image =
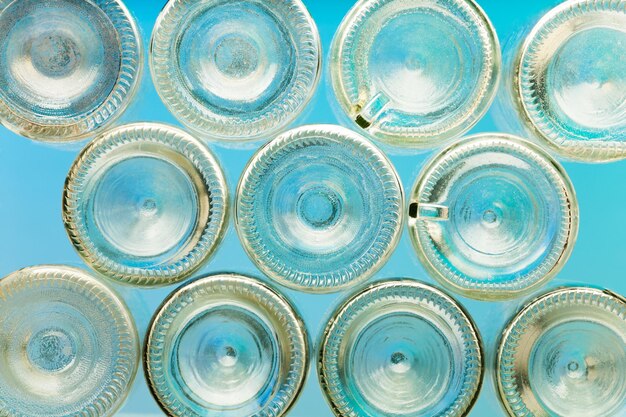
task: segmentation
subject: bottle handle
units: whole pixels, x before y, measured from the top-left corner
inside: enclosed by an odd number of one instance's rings
[[[449,218],[449,208],[446,206],[436,204],[422,203],[412,202],[409,206],[409,217],[414,219],[430,221],[447,221]]]
[[[355,117],[355,122],[361,127],[365,129],[369,128],[387,108],[390,102],[389,98],[385,95],[381,93],[377,93],[362,107],[360,109]]]

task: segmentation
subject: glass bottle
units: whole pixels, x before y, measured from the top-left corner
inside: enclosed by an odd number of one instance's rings
[[[495,94],[500,72],[500,50],[496,33],[487,16],[473,0],[363,0],[358,2],[346,16],[336,34],[331,48],[330,69],[333,89],[342,112],[357,126],[379,140],[396,145],[412,147],[433,147],[470,129],[487,110]]]
[[[369,277],[384,264],[398,242],[402,227],[403,191],[395,170],[383,153],[360,135],[338,126],[322,125],[310,125],[291,130],[271,141],[253,156],[243,173],[238,187],[235,212],[238,234],[249,256],[264,273],[281,284],[304,291],[321,292],[336,291]]]
[[[133,97],[141,78],[143,58],[141,39],[135,22],[121,0],[96,0],[92,1],[54,0],[43,2],[39,0],[0,0],[0,123],[17,133],[33,139],[58,142],[80,139],[93,134],[120,116]]]
[[[45,265],[26,268],[11,274],[0,281],[0,416],[40,416],[55,417],[88,416],[97,417],[112,416],[125,400],[135,376],[139,360],[139,340],[133,319],[121,298],[100,281],[80,270],[64,266]]]
[[[510,416],[535,416],[598,417],[623,416],[626,411],[626,300],[622,297],[605,290],[585,287],[559,288],[539,297],[528,304],[516,315],[504,330],[498,354],[496,378],[500,396]]]
[[[164,285],[182,280],[200,267],[211,255],[221,240],[226,225],[228,200],[227,187],[221,168],[208,147],[188,134],[176,128],[156,123],[139,123],[122,126],[109,131],[94,140],[83,150],[74,163],[67,177],[63,198],[63,217],[68,235],[81,257],[94,269],[112,279],[135,285]]]
[[[198,279],[181,287],[169,296],[155,316],[148,332],[145,356],[145,368],[149,385],[155,397],[167,415],[194,417],[283,416],[298,397],[308,370],[308,337],[303,322],[289,302],[279,293],[257,280],[234,274],[219,274]]]
[[[513,106],[521,118],[521,128],[566,158],[592,162],[608,161],[626,158],[626,66],[626,61],[622,58],[626,53],[626,9],[621,1],[581,0],[569,0],[563,2],[545,14],[517,47],[516,54],[511,58],[512,74],[508,90]]]
[[[465,139],[447,148],[434,157],[422,171],[414,188],[409,209],[409,223],[410,235],[419,258],[430,274],[448,288],[470,297],[482,299],[501,299],[514,297],[533,290],[554,276],[562,267],[569,257],[576,239],[578,226],[578,207],[573,187],[566,173],[558,163],[540,148],[519,138],[503,134],[482,134]]]
[[[170,0],[157,20],[152,37],[150,61],[153,80],[158,92],[168,109],[187,127],[207,137],[229,141],[267,138],[282,130],[293,121],[308,103],[318,83],[321,60],[321,49],[318,31],[313,20],[301,0],[202,0],[198,1]]]
[[[483,372],[483,355],[478,331],[467,313],[448,295],[430,286],[411,280],[392,280],[376,283],[349,297],[334,313],[321,338],[319,350],[318,376],[326,397],[336,416],[461,417],[468,414],[480,389]]]

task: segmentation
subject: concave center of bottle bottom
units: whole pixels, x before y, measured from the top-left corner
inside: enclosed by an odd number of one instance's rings
[[[613,415],[626,394],[626,379],[621,371],[626,365],[626,354],[622,337],[609,328],[599,323],[577,320],[557,325],[543,333],[535,344],[530,360],[529,367],[530,385],[545,407],[559,415],[580,417],[592,415]]]
[[[598,27],[582,31],[570,37],[557,51],[548,68],[547,81],[549,85],[550,98],[565,115],[580,126],[593,129],[606,129],[616,126],[626,126],[626,60],[622,59],[624,42],[626,42],[626,31]]]
[[[129,158],[113,165],[99,177],[92,199],[94,222],[98,230],[106,242],[107,247],[111,245],[126,256],[145,257],[155,257],[183,246],[195,228],[198,216],[198,203],[195,186],[190,177],[178,167],[165,160],[152,157],[142,156]],[[104,247],[104,242],[96,242]]]
[[[40,36],[33,40],[30,46],[30,58],[35,69],[45,76],[53,78],[63,78],[73,73],[80,64],[81,58],[81,53],[80,49],[73,39],[62,33],[57,31],[53,32],[49,31],[41,34]]]
[[[35,367],[44,372],[59,372],[69,367],[74,361],[76,357],[76,346],[74,341],[65,331],[56,328],[42,329],[32,337],[27,344],[26,351],[28,359]]]
[[[146,217],[152,217],[156,215],[158,211],[158,209],[157,202],[152,198],[147,198],[143,200],[142,201],[139,208],[140,214]]]
[[[369,55],[368,66],[373,81],[394,104],[393,106],[413,114],[426,115],[448,107],[456,111],[459,104],[454,102],[460,91],[470,90],[478,77],[468,69],[467,58],[470,54],[471,38],[466,34],[466,30],[454,19],[445,14],[430,10],[426,12],[419,9],[415,11],[403,11],[387,21],[379,30],[374,41]]]
[[[336,224],[341,217],[342,211],[342,205],[340,196],[333,190],[327,187],[320,186],[312,188],[304,192],[297,201],[297,212],[300,219],[307,225],[314,229],[329,228]]]
[[[218,352],[218,360],[220,364],[226,367],[232,367],[236,365],[238,358],[238,353],[234,347],[230,346],[225,346],[219,354]]]
[[[218,41],[214,54],[215,63],[219,71],[224,75],[231,78],[239,79],[246,78],[257,70],[259,63],[259,54],[258,47],[254,41],[242,35],[234,34],[229,34]]]
[[[577,379],[583,377],[586,373],[586,364],[580,365],[579,361],[573,360],[567,364],[567,373],[568,377],[575,379]]]
[[[346,336],[346,340],[355,339],[348,351],[346,384],[354,390],[361,399],[364,415],[380,414],[409,415],[428,415],[444,398],[453,380],[458,377],[459,373],[450,342],[447,338],[435,325],[427,319],[409,312],[400,311],[383,315],[368,323],[358,334]]]
[[[457,198],[458,203],[453,207],[452,218],[456,231],[461,239],[469,248],[482,254],[494,256],[500,256],[518,248],[521,244],[529,248],[537,243],[528,239],[535,234],[540,227],[537,220],[537,212],[543,208],[536,200],[531,191],[523,184],[521,179],[504,173],[499,176],[486,176],[476,179],[463,188]]]
[[[257,316],[241,308],[233,306],[225,306],[212,309],[194,319],[181,334],[176,356],[176,368],[181,381],[193,395],[198,403],[213,409],[233,407],[242,407],[252,401],[265,402],[267,392],[272,389],[276,378],[278,349],[277,342],[266,324]]]
[[[390,360],[390,368],[392,372],[399,373],[406,373],[411,369],[412,365],[411,361],[402,351],[398,351],[391,354]]]
[[[500,219],[498,215],[495,210],[490,209],[483,211],[483,215],[482,218],[483,222],[486,227],[496,227]]]

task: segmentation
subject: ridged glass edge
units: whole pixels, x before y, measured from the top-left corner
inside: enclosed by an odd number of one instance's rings
[[[225,232],[228,220],[228,189],[225,178],[219,163],[208,147],[187,133],[174,127],[158,123],[132,123],[109,131],[95,139],[82,151],[74,162],[66,180],[63,195],[63,219],[68,236],[78,253],[88,265],[108,278],[127,284],[142,286],[158,286],[171,284],[186,278],[202,266],[211,256],[221,241]],[[204,230],[196,245],[183,257],[175,262],[148,269],[127,266],[117,263],[103,255],[91,241],[82,219],[79,202],[90,174],[90,170],[98,160],[114,149],[142,141],[164,146],[180,154],[190,162],[201,176],[211,198],[209,222],[204,226]]]
[[[568,0],[555,7],[542,17],[525,39],[516,56],[513,87],[515,105],[519,114],[533,135],[542,140],[549,148],[563,157],[584,162],[607,162],[626,158],[626,142],[612,141],[596,141],[590,146],[580,140],[565,138],[543,115],[536,91],[532,82],[534,65],[526,62],[531,53],[532,45],[543,40],[556,28],[567,23],[569,19],[583,15],[588,12],[611,11],[626,13],[626,4],[620,1],[588,0]]]
[[[502,61],[499,41],[495,28],[482,8],[473,0],[451,0],[456,2],[459,7],[467,6],[479,20],[488,35],[488,39],[481,39],[486,50],[493,52],[486,57],[489,63],[486,67],[490,68],[482,84],[481,93],[477,95],[481,99],[466,113],[467,118],[459,117],[456,126],[435,131],[429,130],[416,134],[412,129],[398,128],[387,134],[382,133],[371,135],[375,139],[390,145],[411,148],[431,148],[439,146],[471,129],[487,112],[497,93],[500,77]],[[351,78],[346,78],[343,70],[350,62],[349,58],[344,51],[354,42],[355,27],[359,25],[385,3],[399,0],[367,0],[355,5],[343,19],[332,40],[330,55],[330,74],[332,90],[341,110],[354,126],[360,128],[352,116],[352,104],[350,98],[358,96],[358,86],[347,82]]]
[[[561,206],[568,215],[570,228],[559,231],[560,246],[564,249],[558,254],[554,254],[542,263],[542,268],[537,268],[534,274],[516,282],[515,288],[503,284],[496,286],[489,284],[479,283],[480,289],[471,288],[472,280],[451,270],[447,271],[456,277],[457,282],[453,282],[432,263],[426,252],[438,259],[442,259],[434,249],[432,242],[423,243],[421,237],[427,234],[422,223],[407,216],[409,232],[413,246],[418,258],[429,274],[447,289],[471,298],[483,300],[501,300],[510,299],[530,293],[550,280],[561,270],[571,255],[578,235],[579,219],[579,211],[577,197],[572,183],[563,167],[553,158],[537,145],[515,136],[501,133],[486,133],[469,136],[445,149],[431,159],[424,167],[417,178],[410,201],[419,203],[424,194],[430,194],[428,187],[432,185],[432,176],[442,172],[444,168],[439,164],[459,157],[453,155],[461,148],[471,146],[461,154],[473,153],[482,147],[481,143],[498,141],[503,150],[514,149],[532,158],[535,163],[545,167],[553,184],[562,184],[560,188]],[[553,266],[549,267],[550,262]]]
[[[134,18],[121,0],[92,0],[110,19],[118,34],[121,54],[120,70],[116,83],[108,97],[101,105],[86,117],[75,117],[71,119],[64,119],[60,124],[45,124],[19,115],[4,101],[0,100],[0,122],[6,127],[30,139],[47,142],[68,142],[81,140],[102,130],[120,117],[131,102],[137,92],[143,72],[143,47],[140,33]],[[15,0],[5,0],[0,3],[0,10],[10,3]]]
[[[122,298],[106,285],[87,273],[77,268],[58,265],[40,265],[21,269],[8,275],[0,280],[0,300],[8,300],[14,293],[27,289],[32,289],[38,286],[58,287],[76,292],[107,308],[113,318],[110,324],[114,326],[120,339],[119,350],[119,357],[111,380],[105,390],[79,413],[75,416],[86,417],[112,417],[123,404],[129,393],[137,372],[140,355],[139,336],[132,315]],[[0,409],[0,415],[8,417],[19,417],[10,413],[6,414]]]
[[[394,279],[374,283],[353,293],[333,312],[329,321],[320,337],[317,355],[317,368],[318,378],[325,398],[336,417],[356,417],[360,415],[350,406],[350,402],[342,392],[341,383],[338,374],[338,363],[339,351],[345,332],[345,328],[361,313],[387,297],[391,298],[403,296],[408,300],[417,299],[440,308],[442,312],[449,313],[449,318],[457,324],[463,340],[468,365],[465,369],[472,369],[471,375],[465,375],[462,392],[444,413],[438,414],[437,417],[466,417],[472,409],[482,386],[484,374],[484,359],[482,342],[479,331],[469,315],[461,305],[445,292],[416,280],[406,279]],[[342,321],[347,321],[342,332],[336,330]]]
[[[591,287],[562,287],[539,296],[526,304],[511,320],[504,329],[498,345],[494,371],[496,388],[502,405],[511,417],[536,417],[543,416],[543,413],[536,415],[535,413],[543,410],[532,410],[528,409],[518,392],[517,375],[516,369],[523,369],[515,360],[519,340],[523,336],[524,332],[533,321],[539,319],[554,310],[563,307],[583,305],[592,308],[598,308],[614,314],[626,322],[626,299],[610,291]]]
[[[232,273],[221,273],[202,277],[180,287],[170,294],[156,312],[149,326],[146,338],[143,358],[144,370],[149,389],[163,411],[170,417],[200,417],[173,396],[167,394],[167,381],[163,367],[165,353],[163,346],[178,330],[171,327],[174,318],[187,306],[194,302],[194,297],[211,294],[223,296],[226,301],[232,301],[232,295],[250,299],[263,309],[269,316],[273,316],[278,324],[282,325],[282,333],[288,335],[289,350],[291,354],[290,367],[286,380],[270,404],[256,414],[260,417],[280,417],[288,413],[297,400],[303,388],[309,366],[309,337],[304,322],[295,308],[287,298],[267,284],[250,277]],[[280,338],[280,342],[284,343],[286,339]]]
[[[357,284],[369,278],[385,264],[399,242],[403,227],[404,205],[404,193],[401,182],[390,160],[373,144],[355,132],[339,126],[331,125],[307,125],[287,131],[259,149],[249,161],[241,176],[237,189],[235,205],[235,222],[237,233],[244,248],[250,259],[269,277],[282,285],[297,290],[313,292],[335,292]],[[384,231],[379,235],[392,236],[386,241],[378,241],[370,248],[369,253],[383,253],[379,260],[360,272],[368,257],[364,255],[359,259],[360,263],[346,267],[342,270],[336,272],[330,277],[324,274],[304,274],[294,270],[286,265],[275,265],[281,262],[278,258],[271,262],[265,262],[256,254],[263,251],[263,245],[259,234],[254,227],[249,227],[252,217],[252,203],[256,191],[256,187],[270,163],[283,153],[313,144],[327,141],[342,143],[349,140],[356,150],[363,152],[372,163],[375,170],[384,172],[385,200],[394,202],[388,204],[384,214]],[[286,274],[295,278],[285,278]],[[288,274],[281,272],[288,270]]]
[[[306,30],[298,35],[297,44],[301,46],[297,59],[298,63],[298,73],[290,96],[279,105],[273,104],[270,114],[264,114],[248,124],[238,123],[236,117],[232,125],[224,125],[218,117],[213,117],[206,112],[196,111],[196,105],[177,81],[176,68],[169,58],[173,40],[178,36],[180,21],[184,19],[188,9],[198,4],[198,0],[172,0],[166,4],[155,24],[151,38],[149,60],[151,76],[158,94],[165,105],[179,121],[192,131],[209,138],[228,142],[251,141],[266,137],[271,137],[282,130],[297,118],[312,98],[319,83],[322,63],[321,43],[316,24],[301,0],[286,0],[294,5],[288,9],[293,15],[287,16],[297,22],[294,26]],[[229,131],[220,133],[215,131],[216,124]]]

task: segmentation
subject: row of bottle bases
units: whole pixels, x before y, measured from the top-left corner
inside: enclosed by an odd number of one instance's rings
[[[474,0],[457,0],[449,2],[390,0],[359,0],[347,14],[335,34],[329,56],[330,78],[340,117],[367,136],[386,144],[416,148],[438,147],[460,136],[477,123],[490,107],[500,84],[502,124],[523,136],[532,137],[566,158],[590,161],[608,161],[626,157],[626,121],[623,110],[626,69],[623,59],[626,16],[623,1],[567,0],[545,13],[530,30],[522,30],[503,62],[497,34],[487,15]],[[170,0],[160,14],[152,31],[149,59],[153,83],[165,105],[182,124],[201,137],[230,143],[270,138],[285,130],[306,107],[320,79],[321,49],[318,28],[301,0],[261,2],[257,0],[209,0],[194,2]],[[30,0],[8,3],[0,12],[4,64],[0,68],[0,123],[24,136],[43,141],[66,142],[94,136],[123,113],[138,89],[143,67],[143,47],[137,24],[122,0],[103,0],[78,4],[67,0],[41,7],[39,2]]]
[[[105,282],[77,268],[46,264],[22,269],[0,280],[0,310],[2,314],[3,366],[0,370],[0,409],[5,415],[60,416],[80,415],[111,416],[122,406],[133,383],[141,357],[150,391],[167,416],[219,416],[286,415],[301,394],[311,360],[310,338],[296,307],[277,289],[253,278],[235,274],[208,275],[184,284],[169,295],[152,319],[142,353],[133,318],[120,297]],[[477,328],[463,307],[443,291],[411,279],[392,279],[369,284],[347,297],[337,306],[318,341],[316,359],[319,382],[330,407],[338,417],[361,416],[468,415],[479,394],[488,365]],[[589,287],[564,287],[545,293],[527,303],[508,323],[502,333],[493,370],[500,399],[508,415],[554,415],[621,416],[624,411],[624,338],[626,334],[626,299],[608,291]]]

